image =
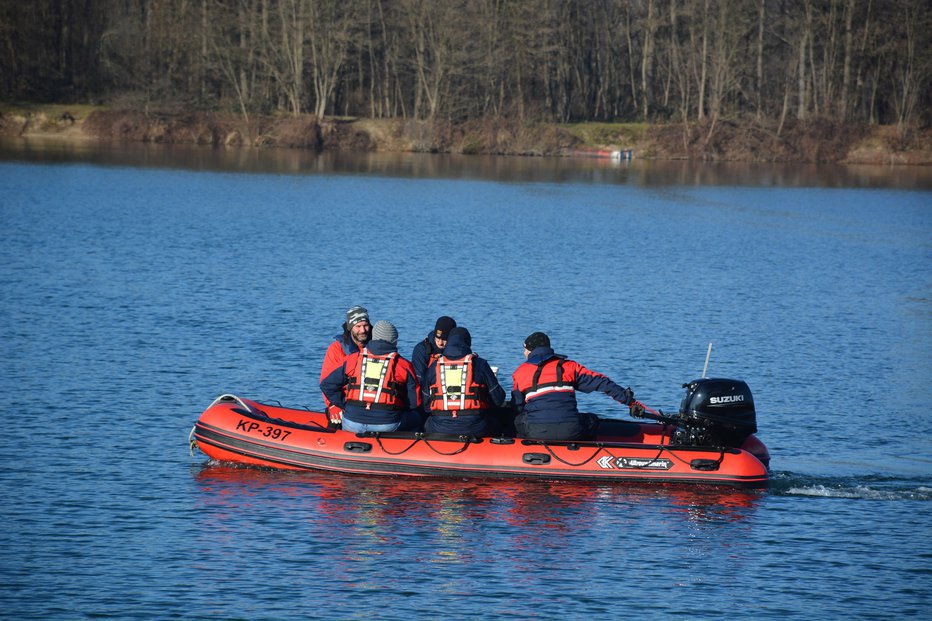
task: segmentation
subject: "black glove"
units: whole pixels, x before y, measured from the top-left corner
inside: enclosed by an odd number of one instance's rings
[[[624,388],[624,403],[630,406],[634,401],[634,394],[630,387]]]
[[[642,418],[645,413],[645,408],[640,402],[634,401],[629,406],[631,415],[636,418]]]

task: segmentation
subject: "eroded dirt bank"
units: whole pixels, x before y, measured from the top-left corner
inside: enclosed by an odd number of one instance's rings
[[[68,141],[135,141],[170,144],[198,144],[228,147],[275,147],[304,148],[319,151],[335,149],[348,150],[556,156],[596,149],[632,149],[637,158],[692,159],[715,161],[816,162],[932,165],[932,130],[911,130],[901,133],[894,127],[847,125],[818,119],[805,122],[789,121],[782,127],[771,127],[754,121],[659,125],[592,123],[573,125],[525,124],[503,119],[489,119],[459,123],[394,120],[317,118],[313,116],[244,118],[238,115],[222,113],[171,114],[72,106],[39,106],[0,110],[0,137],[44,138]]]

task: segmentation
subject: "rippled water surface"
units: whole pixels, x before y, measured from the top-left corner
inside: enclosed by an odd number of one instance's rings
[[[3,532],[0,536],[0,617],[13,619],[602,618],[925,618],[932,603],[932,555],[926,543],[932,522],[932,197],[927,171],[672,167],[638,162],[623,168],[592,161],[398,158],[330,160],[254,155],[232,162],[221,151],[128,153],[8,154],[0,158],[0,393],[8,413],[0,442]],[[397,325],[406,355],[444,313],[470,328],[475,349],[501,369],[506,386],[530,331],[546,330],[558,350],[632,388],[651,407],[675,411],[683,382],[700,376],[709,342],[713,343],[710,375],[744,378],[754,391],[761,437],[773,453],[773,483],[765,491],[484,480],[414,481],[231,468],[188,453],[187,435],[200,412],[220,393],[320,408],[317,380],[323,353],[349,306],[360,303]],[[627,415],[601,394],[583,402],[605,417]]]

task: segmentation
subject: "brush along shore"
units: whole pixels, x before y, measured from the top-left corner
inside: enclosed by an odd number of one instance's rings
[[[700,123],[525,123],[499,117],[458,122],[301,116],[255,116],[248,119],[231,113],[211,112],[171,113],[113,109],[97,106],[65,105],[0,105],[0,138],[69,141],[128,141],[164,144],[194,144],[233,148],[244,147],[304,148],[317,151],[336,150],[537,156],[560,156],[596,151],[631,150],[636,158],[721,161],[932,165],[932,129],[899,131],[895,126],[866,126],[815,119],[806,121],[788,120],[780,128],[750,119],[707,121]]]

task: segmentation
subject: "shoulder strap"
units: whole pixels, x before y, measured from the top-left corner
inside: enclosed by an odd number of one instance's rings
[[[531,391],[536,390],[539,386],[539,379],[543,369],[551,363],[551,361],[556,361],[556,377],[555,384],[562,384],[563,373],[563,369],[565,358],[553,358],[540,364],[535,372],[530,389]]]
[[[385,378],[389,375],[389,367],[394,367],[397,363],[397,352],[392,352],[385,356],[380,358],[386,359],[386,363],[381,366],[376,393],[374,398],[374,402],[378,403],[386,384]],[[366,367],[371,356],[367,347],[362,350],[362,360],[360,372],[360,377],[361,389],[364,393],[365,389]],[[394,373],[390,374],[393,378]]]

